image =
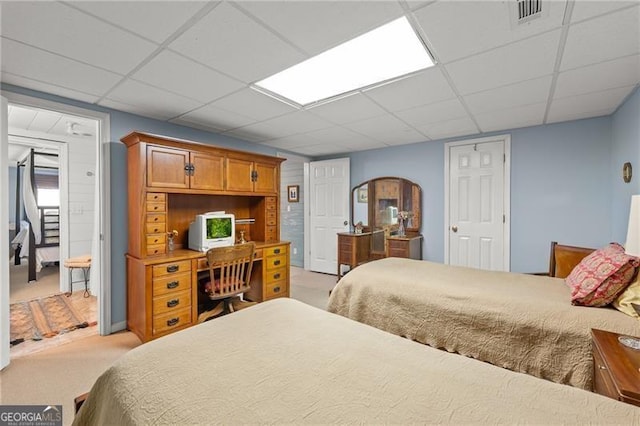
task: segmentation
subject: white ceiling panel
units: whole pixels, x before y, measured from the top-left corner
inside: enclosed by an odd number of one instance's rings
[[[280,149],[290,150],[299,148],[309,144],[309,139],[307,136],[298,134],[298,135],[289,136],[281,138],[267,140],[260,143],[265,145]],[[317,141],[313,141],[313,143],[317,143]]]
[[[173,120],[173,122],[179,122],[183,124],[197,124],[202,126],[204,125],[224,131],[248,125],[256,121],[245,116],[217,108],[209,105],[192,111]]]
[[[126,74],[139,64],[141,59],[152,53],[157,47],[156,45],[59,2],[2,2],[1,32],[2,36],[44,49],[76,60],[122,74]]]
[[[513,107],[499,111],[495,111],[474,115],[482,131],[487,132],[506,129],[532,126],[541,124],[543,123],[547,102],[535,104]]]
[[[640,82],[640,55],[632,56],[580,68],[560,73],[557,80],[554,98],[559,98],[572,96],[609,89],[637,84]]]
[[[301,133],[306,133],[324,128],[331,127],[332,124],[305,111],[299,111],[278,117],[258,123],[243,127],[238,130],[253,132],[266,135],[266,139],[270,139],[283,137]]]
[[[237,92],[224,97],[210,104],[212,106],[249,117],[258,122],[296,111],[297,109],[280,101],[249,88],[246,88]]]
[[[38,111],[34,119],[27,128],[27,129],[42,132],[47,132],[52,129],[55,125],[65,118],[59,113],[47,111],[42,111]],[[76,122],[75,120],[71,122]]]
[[[455,86],[464,95],[515,83],[551,74],[554,67],[559,43],[560,31],[556,30],[496,49],[489,52],[458,61],[446,66]]]
[[[571,22],[575,23],[610,12],[638,4],[638,1],[619,1],[605,0],[601,1],[587,0],[579,0],[574,2],[573,11],[571,17]]]
[[[582,118],[607,114],[611,114],[634,87],[633,86],[580,95],[552,100],[548,117],[549,122],[553,122],[565,120],[565,117],[571,117],[570,119],[577,117]]]
[[[10,105],[8,109],[8,120],[10,120],[11,125],[20,128],[28,129],[37,114],[37,110],[15,106]]]
[[[224,134],[230,136],[247,141],[254,142],[261,142],[267,139],[269,139],[268,135],[262,134],[254,131],[248,130],[241,128],[237,128],[239,129],[234,129],[224,132]]]
[[[640,53],[640,6],[629,9],[626,9],[597,18],[573,25],[569,29],[561,65],[561,71],[601,62],[624,56]]]
[[[303,136],[308,137],[317,142],[326,143],[337,143],[349,146],[371,142],[371,138],[343,127],[335,126],[303,134]]]
[[[398,117],[407,123],[415,127],[420,127],[429,124],[438,122],[447,121],[459,118],[468,117],[466,110],[458,99],[453,99],[415,108],[395,113]]]
[[[43,82],[4,72],[0,72],[0,81],[4,83],[30,88],[30,89],[81,101],[89,103],[95,103],[99,98],[99,96],[89,94]]]
[[[401,141],[406,141],[404,142],[425,140],[425,136],[420,133],[402,121],[395,117],[390,115],[377,117],[348,124],[344,126],[356,132],[385,143],[390,140]]]
[[[42,82],[52,85],[61,86],[67,89],[98,95],[103,94],[119,81],[121,77],[114,73],[90,66],[19,43],[6,39],[2,39],[2,55],[1,68],[3,72]]]
[[[213,68],[230,75],[234,76],[243,82],[250,83],[280,71],[303,60],[305,56],[290,45],[228,3],[222,3],[201,20],[174,41],[169,47]]]
[[[319,116],[333,123],[340,124],[344,124],[386,114],[386,111],[361,93],[357,93],[350,96],[325,104],[308,109],[311,113]]]
[[[520,25],[514,24],[512,29],[512,20],[508,6],[517,3],[514,1],[441,1],[416,11],[415,15],[434,49],[435,54],[439,60],[446,63],[535,35],[561,26],[565,8],[565,1],[557,1],[543,2],[543,7],[549,8],[545,16]]]
[[[546,102],[551,87],[552,79],[551,75],[514,84],[465,96],[464,100],[472,113],[477,114],[530,104]]]
[[[233,92],[245,86],[245,84],[230,78],[220,73],[175,53],[170,51],[164,51],[142,67],[139,71],[133,74],[131,78],[181,95],[202,102],[208,102]],[[176,75],[189,77],[176,79]]]
[[[127,111],[146,116],[145,111],[149,111],[149,116],[155,118],[160,118],[166,120],[182,115],[202,105],[190,99],[171,93],[131,80],[127,80],[109,93],[108,100],[129,105],[136,108],[131,109],[127,109]],[[104,99],[100,104],[108,106]]]
[[[275,7],[273,3],[268,1],[241,1],[238,5],[312,56],[320,53],[328,49],[402,16],[403,10],[397,1],[300,1],[284,2]]]
[[[375,88],[366,91],[365,94],[389,111],[398,111],[418,106],[436,102],[457,97],[438,67],[434,67],[426,70],[416,75],[403,79]]]
[[[419,130],[434,140],[445,138],[455,137],[479,133],[478,128],[470,118],[466,117],[427,125],[419,128]]]
[[[74,1],[70,5],[103,19],[153,41],[159,44],[163,42],[205,5],[208,2],[182,1]]]

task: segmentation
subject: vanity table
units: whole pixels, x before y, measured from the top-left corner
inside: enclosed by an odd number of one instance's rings
[[[358,223],[362,232],[348,232],[338,233],[338,281],[342,276],[342,266],[347,265],[352,269],[363,263],[386,257],[401,257],[422,260],[422,237],[420,233],[421,221],[421,190],[420,186],[406,179],[395,177],[381,177],[364,182],[352,189],[351,222],[354,226]],[[402,215],[410,216],[404,222],[404,230],[399,226]]]

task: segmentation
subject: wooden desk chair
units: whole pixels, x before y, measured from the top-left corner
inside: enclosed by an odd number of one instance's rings
[[[549,273],[548,275],[552,277],[565,278],[569,275],[576,265],[578,265],[583,258],[592,253],[595,249],[557,244],[557,242],[551,242],[551,247]]]
[[[198,322],[203,322],[214,316],[227,314],[234,311],[233,300],[239,295],[249,290],[255,247],[253,242],[226,247],[219,247],[210,249],[206,252],[209,269],[209,281],[205,286],[205,291],[211,301],[222,300],[222,308],[219,304],[213,309],[199,315]]]

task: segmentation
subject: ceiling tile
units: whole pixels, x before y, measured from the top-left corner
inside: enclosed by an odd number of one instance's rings
[[[489,52],[458,61],[446,66],[455,86],[464,95],[548,75],[552,73],[556,59],[560,35],[560,31],[556,30],[496,49]]]
[[[8,109],[8,119],[13,126],[24,129],[27,129],[29,125],[33,122],[37,114],[37,111],[33,109],[10,105]]]
[[[480,132],[474,123],[470,118],[466,117],[448,121],[430,124],[429,125],[420,127],[419,129],[433,140],[476,134]]]
[[[623,1],[617,0],[595,1],[591,0],[587,1],[582,0],[574,2],[573,11],[571,17],[571,22],[574,23],[590,18],[623,8],[638,4],[637,0],[635,1]]]
[[[597,92],[576,96],[554,99],[551,104],[547,120],[549,122],[553,122],[611,114],[635,87],[634,86],[620,88]]]
[[[577,95],[636,84],[640,82],[640,55],[636,55],[563,72],[558,75],[554,97],[559,98]]]
[[[640,6],[623,10],[570,26],[566,42],[560,69],[566,70],[582,66],[601,62],[628,55],[640,53]]]
[[[74,1],[72,6],[94,15],[149,39],[159,44],[163,42],[198,11],[207,4],[207,2],[193,1]]]
[[[336,145],[355,145],[371,141],[371,138],[343,127],[336,126],[318,130],[303,134],[302,136],[307,137],[316,142],[321,143],[330,143]]]
[[[224,97],[211,103],[212,106],[248,117],[257,121],[261,121],[292,112],[296,111],[297,109],[280,101],[249,88],[246,88],[237,92]]]
[[[298,111],[282,116],[278,117],[258,123],[243,127],[239,130],[254,132],[266,135],[266,139],[283,137],[301,133],[305,133],[327,127],[331,127],[331,124],[305,111]]]
[[[232,79],[222,74],[166,49],[130,77],[132,78],[201,102],[208,102],[233,92],[245,86],[245,84]]]
[[[2,39],[1,66],[2,71],[17,76],[45,83],[49,85],[62,86],[70,91],[85,92],[89,94],[102,95],[121,79],[119,75],[56,55],[6,39]]]
[[[552,80],[552,76],[546,76],[541,78],[526,81],[464,96],[464,100],[472,113],[477,114],[530,104],[545,102],[548,98]]]
[[[100,96],[84,93],[59,86],[30,79],[17,75],[4,72],[0,72],[0,81],[4,83],[10,84],[27,88],[34,90],[43,92],[68,98],[78,100],[89,103],[94,103],[98,100]]]
[[[217,108],[213,106],[204,106],[179,117],[171,121],[187,124],[192,123],[206,126],[224,131],[239,127],[245,126],[256,121],[245,116]]]
[[[516,1],[441,1],[413,12],[434,49],[434,53],[440,61],[446,63],[535,35],[561,26],[565,8],[565,2],[553,1],[542,3],[549,8],[547,15],[524,24],[512,24],[509,8],[510,4],[516,5]]]
[[[507,109],[480,114],[475,115],[475,119],[483,132],[496,131],[496,130],[526,127],[543,124],[547,102],[536,104],[512,107]]]
[[[202,105],[190,99],[164,91],[160,89],[131,80],[127,80],[109,93],[108,100],[131,106],[126,111],[133,112],[145,116],[167,120],[184,114]],[[107,106],[105,101],[101,101],[100,104]]]
[[[359,93],[327,103],[308,109],[310,112],[336,124],[344,124],[386,114],[387,112],[367,97]]]
[[[170,44],[170,48],[229,75],[233,75],[243,82],[251,83],[287,68],[305,59],[304,55],[228,3],[222,3],[201,20]]]
[[[60,113],[48,111],[38,111],[34,119],[30,124],[27,129],[42,132],[48,132],[55,125],[59,122],[62,121],[63,117]]]
[[[415,127],[419,127],[427,124],[451,120],[459,118],[468,117],[466,110],[457,98],[446,101],[419,107],[395,113],[399,118],[411,125]]]
[[[121,74],[127,73],[140,63],[141,59],[152,53],[157,47],[156,45],[59,2],[2,2],[1,35],[92,65]]]
[[[309,54],[315,55],[402,16],[404,12],[398,2],[378,1],[302,1],[282,2],[275,8],[272,2],[258,1],[243,1],[238,3],[239,7],[247,11]]]
[[[298,134],[298,135],[289,136],[281,138],[271,139],[261,142],[262,144],[274,147],[274,148],[285,149],[289,150],[298,148],[309,144],[309,139],[307,136]],[[313,141],[313,143],[317,143],[317,141]]]
[[[403,79],[375,88],[366,91],[365,94],[389,111],[398,111],[453,98],[456,96],[438,67],[433,67],[413,76]]]
[[[239,129],[234,129],[224,132],[224,134],[240,139],[247,141],[254,142],[261,142],[269,138],[267,135],[261,134],[255,131],[243,129],[244,128],[237,128]]]
[[[162,111],[158,111],[154,109],[149,109],[144,105],[132,105],[108,99],[103,99],[98,102],[98,105],[108,108],[133,114],[141,116],[155,119],[160,120],[167,120],[167,114]]]
[[[57,122],[49,129],[49,133],[53,134],[62,135],[76,139],[79,138],[90,138],[98,132],[98,124],[97,120],[87,119],[86,118],[62,114]],[[81,134],[68,134],[68,123],[71,123],[75,125],[74,130]]]
[[[390,115],[386,115],[348,124],[344,126],[356,132],[385,143],[389,141],[396,141],[415,142],[426,139],[423,135],[402,121]]]

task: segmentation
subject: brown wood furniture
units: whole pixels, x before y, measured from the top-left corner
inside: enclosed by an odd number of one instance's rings
[[[190,326],[198,321],[198,273],[208,273],[205,254],[188,249],[188,229],[196,214],[214,211],[224,211],[235,214],[236,219],[254,219],[242,224],[236,222],[236,234],[243,230],[245,239],[254,242],[256,247],[250,290],[243,295],[247,299],[258,303],[272,298],[289,296],[289,243],[280,241],[279,205],[280,165],[284,159],[136,132],[122,138],[128,153],[128,172],[129,238],[127,258],[127,326],[144,342]],[[177,231],[173,251],[169,252],[167,246],[167,232]]]
[[[596,329],[592,329],[592,334],[594,365],[594,391],[599,394],[607,396],[621,401],[640,406],[640,351],[625,346],[618,341],[620,334]]]
[[[571,272],[580,262],[584,258],[593,252],[595,249],[565,245],[561,245],[554,241],[551,244],[550,257],[549,276],[561,278],[566,278]]]

